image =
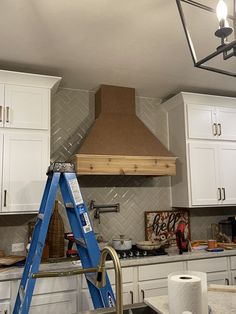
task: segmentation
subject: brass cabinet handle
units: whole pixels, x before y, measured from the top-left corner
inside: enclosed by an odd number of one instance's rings
[[[145,296],[145,292],[142,288],[141,290],[142,296],[142,300],[144,301]]]
[[[218,188],[218,200],[222,200],[221,188]]]
[[[131,304],[134,304],[134,295],[133,291],[130,291],[131,299]]]
[[[7,123],[11,122],[9,120],[9,113],[10,109],[8,105],[6,108],[6,123]]]
[[[3,206],[6,207],[7,206],[6,203],[7,194],[7,190],[4,190],[4,197]]]
[[[218,134],[220,137],[222,133],[221,124],[220,123],[217,124],[218,128]]]
[[[227,278],[225,278],[225,281],[226,285],[229,285],[229,279]]]
[[[215,123],[213,123],[213,135],[216,136],[217,134],[217,124]]]
[[[3,122],[3,106],[0,106],[0,122]]]
[[[222,188],[222,193],[223,195],[222,200],[225,200],[226,198],[225,188]]]

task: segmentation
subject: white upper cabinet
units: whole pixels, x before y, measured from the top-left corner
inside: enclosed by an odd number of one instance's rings
[[[205,105],[188,103],[186,106],[187,117],[186,121],[187,123],[188,137],[197,139],[230,140],[236,140],[236,108],[221,107]],[[223,101],[222,103],[224,106],[225,104]]]
[[[56,77],[4,71],[0,70],[0,174],[0,214],[25,213],[34,213],[38,212],[43,193],[43,190],[47,179],[46,174],[47,168],[50,163],[50,103],[52,91],[56,89],[61,79]]]
[[[4,126],[11,128],[41,129],[49,129],[50,90],[42,88],[28,87],[24,86],[12,85],[5,85],[5,105]]]
[[[177,172],[176,176],[171,178],[172,200],[172,206],[177,207],[193,207],[236,205],[236,99],[232,98],[215,96],[186,93],[180,93],[162,105],[167,110],[169,133],[169,147],[172,153],[177,156]]]

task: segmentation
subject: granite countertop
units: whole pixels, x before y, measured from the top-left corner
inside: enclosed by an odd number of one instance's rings
[[[235,293],[229,292],[217,292],[209,291],[208,294],[208,303],[211,311],[208,313],[215,314],[231,314],[236,313],[236,300]],[[148,298],[143,301],[149,306],[155,310],[157,310],[157,313],[162,314],[169,314],[168,300],[168,296],[167,295],[163,296],[160,296]]]
[[[236,256],[236,250],[227,250],[220,252],[213,252],[199,251],[189,252],[179,255],[176,253],[169,253],[168,255],[156,256],[151,256],[139,258],[135,257],[134,258],[124,259],[120,260],[122,268],[123,267],[141,266],[145,265],[156,264],[170,262],[183,261],[199,259],[213,258],[231,256]],[[40,271],[60,271],[74,269],[82,266],[80,261],[69,261],[54,263],[44,263],[40,265]],[[21,278],[23,271],[23,267],[9,267],[7,268],[0,268],[0,281],[16,280]],[[112,261],[106,261],[107,268],[112,268],[113,266]]]

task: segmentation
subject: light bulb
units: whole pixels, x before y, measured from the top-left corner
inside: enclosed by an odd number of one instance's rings
[[[227,6],[224,0],[219,0],[218,4],[217,5],[216,11],[217,17],[220,23],[221,20],[226,20],[228,13]]]

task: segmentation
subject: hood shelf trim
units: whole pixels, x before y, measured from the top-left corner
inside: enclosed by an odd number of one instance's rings
[[[75,154],[70,160],[70,162],[74,163],[77,175],[140,175],[163,176],[169,175],[171,176],[176,175],[176,157],[145,156],[131,156],[109,155],[99,155],[79,154]]]

